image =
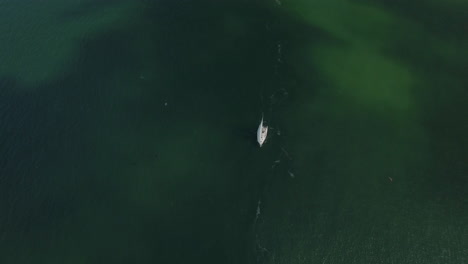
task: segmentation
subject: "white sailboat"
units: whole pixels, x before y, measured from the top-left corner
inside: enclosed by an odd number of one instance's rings
[[[262,113],[262,118],[259,126],[257,132],[257,141],[258,143],[261,148],[266,139],[268,131],[268,126],[264,126],[263,123],[263,115]]]

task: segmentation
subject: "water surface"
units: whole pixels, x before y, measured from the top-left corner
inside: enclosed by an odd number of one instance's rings
[[[4,263],[468,263],[468,198],[466,190],[468,186],[468,81],[464,73],[467,57],[466,4],[459,1],[420,1],[410,4],[404,1],[299,0],[265,1],[141,1],[113,0],[22,1],[4,0],[0,3],[0,262]],[[254,135],[263,112],[270,127],[268,142],[259,149]]]

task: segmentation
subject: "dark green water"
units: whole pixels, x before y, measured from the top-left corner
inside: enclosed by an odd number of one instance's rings
[[[21,1],[0,0],[0,263],[333,263],[468,263],[468,79],[466,75],[468,36],[467,3],[455,0],[399,1],[335,0],[227,1],[190,0],[80,0]],[[260,149],[255,141],[255,133],[263,111],[270,128],[268,142]]]

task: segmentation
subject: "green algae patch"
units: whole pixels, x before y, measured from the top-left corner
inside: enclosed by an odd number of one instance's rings
[[[30,87],[42,83],[47,83],[60,78],[72,67],[75,62],[80,61],[80,53],[83,46],[88,40],[94,38],[103,32],[111,30],[118,30],[130,22],[136,7],[135,3],[123,2],[102,7],[100,11],[84,10],[78,14],[74,14],[74,9],[80,10],[80,6],[71,7],[65,4],[53,3],[24,4],[22,18],[9,17],[7,5],[0,13],[0,29],[4,29],[8,33],[1,35],[0,40],[3,44],[3,53],[0,71],[0,76],[9,76]]]
[[[312,55],[318,70],[327,80],[333,84],[326,93],[332,93],[336,96],[347,99],[356,104],[376,110],[380,110],[394,112],[406,111],[410,110],[413,105],[413,100],[411,94],[411,87],[413,80],[409,71],[402,65],[392,60],[374,52],[360,48],[328,48],[315,49]]]

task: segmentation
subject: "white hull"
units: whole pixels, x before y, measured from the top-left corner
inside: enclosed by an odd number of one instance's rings
[[[257,132],[257,142],[258,142],[260,147],[262,146],[266,139],[268,131],[268,126],[264,126],[263,123],[263,115],[259,126]]]

